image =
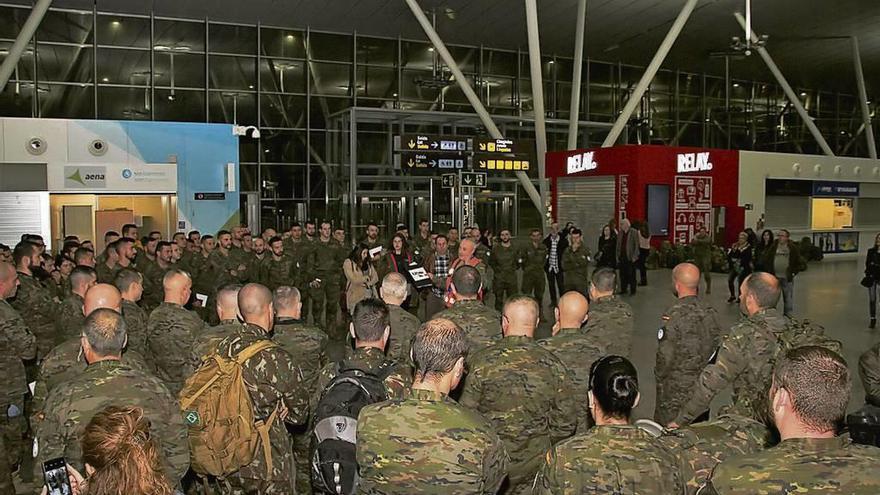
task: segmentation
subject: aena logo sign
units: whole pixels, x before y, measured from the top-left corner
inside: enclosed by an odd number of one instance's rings
[[[712,171],[713,165],[710,161],[709,152],[699,152],[697,153],[686,153],[678,154],[677,163],[677,169],[678,173],[694,172],[699,171]]]
[[[597,164],[594,158],[594,151],[584,153],[571,156],[567,158],[567,173],[569,174],[597,169]]]
[[[64,166],[65,188],[106,188],[106,167],[100,166]]]

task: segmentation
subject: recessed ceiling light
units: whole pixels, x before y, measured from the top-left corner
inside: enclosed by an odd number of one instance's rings
[[[731,85],[735,88],[736,88],[740,87],[739,83],[734,83]]]
[[[554,60],[551,60],[547,63],[552,64],[556,63],[555,62]]]
[[[105,82],[109,82],[109,78],[105,77],[101,79],[103,80],[101,81]]]
[[[800,96],[805,97],[807,96],[807,93],[806,92],[802,92],[801,91]]]
[[[249,85],[249,89],[254,89],[254,85]]]
[[[111,25],[114,27],[118,27],[122,24],[121,23],[119,20],[115,20],[111,22]]]
[[[428,51],[431,52],[435,51],[434,50],[434,47],[428,47]]]
[[[286,37],[287,41],[294,41],[295,38],[293,34],[288,34]]]

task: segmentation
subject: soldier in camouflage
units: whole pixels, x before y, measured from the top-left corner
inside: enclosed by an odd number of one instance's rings
[[[96,266],[95,268],[98,282],[112,284],[115,276],[119,268],[117,267],[119,258],[117,248],[119,241],[117,240],[107,245],[103,254],[96,259]]]
[[[308,263],[314,276],[309,285],[311,287],[314,304],[314,310],[313,317],[316,324],[320,322],[325,330],[329,335],[334,336],[337,316],[339,309],[340,294],[342,290],[342,262],[348,253],[331,235],[331,226],[329,222],[321,222],[320,237],[313,242],[310,262]]]
[[[94,269],[86,266],[77,266],[71,273],[69,278],[71,283],[71,294],[62,301],[56,323],[55,346],[80,335],[85,318],[83,312],[83,305],[86,292],[97,283],[97,275]]]
[[[789,350],[774,366],[768,400],[773,421],[781,436],[781,444],[760,453],[727,459],[714,470],[710,482],[697,493],[706,495],[715,494],[826,494],[833,493],[863,495],[880,493],[880,449],[872,446],[853,444],[847,435],[838,436],[838,426],[843,421],[850,398],[851,380],[847,364],[839,355],[824,347],[806,346]]]
[[[442,318],[451,320],[463,330],[471,342],[471,352],[475,352],[502,339],[501,322],[501,314],[497,311],[484,305],[478,298],[482,285],[482,277],[476,268],[466,265],[455,269],[450,287],[455,302],[453,306],[436,314],[434,318]],[[470,242],[466,240],[462,246]]]
[[[244,281],[247,275],[246,271],[247,267],[239,255],[241,249],[232,250],[232,234],[228,231],[222,230],[217,233],[217,240],[216,247],[210,255],[209,260],[212,269],[216,276],[214,283],[217,287],[236,283],[240,283]]]
[[[767,395],[772,368],[771,359],[778,349],[779,336],[786,331],[787,319],[775,310],[781,293],[779,282],[772,274],[756,272],[745,279],[741,287],[741,297],[740,308],[747,317],[735,324],[723,339],[715,362],[706,366],[695,383],[688,400],[677,414],[672,426],[689,424],[709,408],[712,398],[729,385],[733,385],[732,412],[766,423]]]
[[[214,353],[219,343],[226,338],[236,333],[240,325],[238,305],[238,295],[242,286],[238,284],[231,284],[220,288],[217,292],[215,309],[219,321],[217,325],[205,328],[195,336],[193,346],[193,362],[198,363],[203,362],[204,358]]]
[[[297,269],[296,262],[292,256],[285,255],[284,247],[284,243],[281,238],[276,236],[269,240],[270,251],[260,264],[259,269],[260,274],[259,279],[263,285],[273,291],[282,286],[294,286],[294,276]]]
[[[128,339],[126,349],[135,351],[143,356],[147,352],[147,331],[148,315],[144,309],[138,305],[143,293],[143,276],[138,272],[130,268],[124,268],[118,272],[114,280],[114,285],[119,291],[122,298],[122,314],[125,319]]]
[[[423,324],[414,338],[412,352],[416,369],[412,390],[404,397],[366,406],[358,416],[357,459],[360,470],[360,494],[403,493],[411,495],[445,493],[482,495],[496,493],[506,476],[508,459],[502,443],[488,421],[474,411],[455,402],[448,394],[458,386],[464,371],[470,341],[463,331],[449,319],[435,319]]]
[[[534,494],[546,495],[581,494],[619,494],[662,495],[680,494],[684,491],[681,476],[677,469],[677,459],[654,443],[654,435],[630,423],[630,416],[639,399],[637,370],[625,357],[609,355],[594,363],[590,371],[589,407],[597,426],[555,445],[546,454],[541,472],[535,481]]]
[[[213,236],[209,235],[205,235],[200,238],[200,247],[198,252],[193,255],[189,262],[189,271],[193,278],[193,288],[196,293],[200,294],[209,295],[213,294],[217,281],[219,273],[211,262],[211,255],[215,249],[215,240]]]
[[[189,467],[189,448],[186,431],[175,399],[160,380],[127,365],[121,353],[126,339],[124,320],[120,314],[110,309],[98,309],[89,315],[85,323],[82,340],[83,354],[89,365],[83,372],[52,389],[46,401],[44,418],[35,425],[34,456],[35,479],[42,479],[42,462],[62,456],[73,467],[84,472],[80,441],[83,430],[95,414],[110,405],[142,407],[161,446],[164,467],[170,483],[177,486]]]
[[[576,426],[575,396],[572,392],[572,379],[564,364],[557,357],[534,341],[534,333],[539,321],[539,309],[536,301],[527,296],[517,296],[508,300],[504,307],[502,326],[504,339],[475,353],[468,362],[470,370],[461,395],[460,403],[479,412],[491,422],[502,440],[510,456],[509,483],[504,493],[515,494],[528,492],[539,469],[543,454],[554,444],[574,434]]]
[[[192,374],[198,363],[192,359],[192,351],[195,340],[204,330],[204,323],[196,313],[184,308],[191,295],[192,280],[186,272],[172,268],[165,276],[163,281],[164,293],[164,300],[149,316],[147,328],[147,360],[153,367],[157,376],[164,381],[169,390],[176,396],[182,388],[185,380]]]
[[[674,420],[682,406],[689,400],[696,381],[705,366],[709,363],[719,346],[722,332],[714,308],[698,296],[700,280],[700,270],[695,264],[683,263],[675,267],[672,273],[673,290],[679,300],[663,314],[661,325],[657,335],[658,347],[656,356],[655,375],[657,390],[654,419],[659,423],[665,425]],[[708,420],[708,409],[704,414]]]
[[[867,403],[880,408],[880,342],[873,347],[861,355],[859,361],[859,373],[865,392]]]
[[[568,234],[569,246],[562,252],[562,265],[565,269],[565,273],[563,287],[563,292],[576,291],[586,295],[588,290],[588,286],[590,281],[590,271],[591,253],[589,249],[583,242],[582,231],[574,227]]]
[[[269,347],[244,363],[242,373],[253,403],[255,417],[260,420],[266,420],[277,413],[277,417],[268,431],[272,460],[272,471],[268,472],[268,461],[264,456],[262,442],[257,442],[255,460],[227,478],[233,495],[246,494],[278,495],[291,493],[295,482],[295,463],[291,438],[284,424],[297,425],[304,424],[308,417],[308,389],[304,381],[304,374],[291,355],[280,347]],[[218,343],[217,353],[228,356],[234,356],[251,345],[265,339],[269,339],[273,328],[274,310],[271,291],[259,284],[247,284],[239,291],[238,302],[239,310],[245,323],[239,327],[236,333]]]
[[[559,300],[555,312],[556,322],[552,328],[552,336],[538,343],[559,358],[570,372],[571,388],[568,392],[576,403],[575,410],[577,421],[577,431],[582,434],[593,424],[586,406],[589,383],[589,371],[592,363],[608,354],[605,345],[592,339],[582,327],[587,320],[589,307],[587,299],[580,292],[572,291],[564,294]]]
[[[495,296],[495,308],[499,311],[503,308],[504,302],[507,298],[519,293],[517,281],[517,270],[519,265],[520,251],[511,241],[511,235],[509,229],[502,229],[499,235],[499,241],[493,245],[489,259],[489,264],[494,272],[494,281],[493,292]]]
[[[608,354],[614,354],[626,357],[630,357],[634,330],[634,314],[631,306],[613,294],[617,275],[613,269],[607,268],[600,268],[593,273],[590,286],[590,311],[586,329],[591,338],[605,346]],[[566,278],[569,270],[566,266]]]
[[[308,320],[311,298],[310,282],[314,279],[309,264],[313,246],[312,242],[304,237],[302,228],[298,223],[294,223],[290,230],[290,235],[284,241],[284,254],[293,260],[292,271],[292,280],[290,285],[297,288],[300,292],[302,305],[302,310],[301,319],[305,321]]]
[[[249,257],[248,275],[248,279],[252,281],[259,282],[262,275],[262,265],[265,260],[271,257],[272,254],[269,248],[269,244],[261,237],[257,237],[252,240],[253,247]],[[280,236],[277,240],[281,241]]]
[[[161,241],[157,244],[156,253],[156,260],[148,265],[143,272],[144,278],[144,293],[141,303],[145,310],[149,312],[159,306],[163,299],[164,295],[163,280],[167,272],[173,267],[172,256],[172,244],[167,241]]]
[[[390,327],[390,336],[386,355],[402,364],[411,362],[410,349],[412,339],[421,324],[418,318],[411,313],[404,310],[400,306],[408,296],[408,283],[404,276],[396,272],[392,272],[385,276],[380,287],[380,294],[382,299],[387,305],[389,311]]]
[[[11,471],[21,461],[22,440],[27,427],[25,416],[25,399],[28,389],[24,362],[36,358],[36,340],[19,314],[6,300],[15,297],[18,286],[18,277],[14,267],[6,262],[0,262],[0,344],[4,350],[0,354],[0,373],[4,377],[0,385],[0,452],[0,493],[14,493],[11,483]]]
[[[40,266],[40,250],[35,244],[28,242],[20,242],[13,251],[13,259],[18,275],[19,285],[12,306],[20,315],[24,315],[25,322],[36,339],[37,345],[37,359],[41,358],[54,346],[55,338],[55,321],[59,308],[59,304],[50,291],[43,286],[33,275],[32,268]]]
[[[538,229],[531,229],[529,236],[529,241],[521,251],[522,279],[522,294],[533,296],[537,301],[542,302],[544,297],[546,282],[544,267],[547,257],[547,248],[542,241],[542,232]]]

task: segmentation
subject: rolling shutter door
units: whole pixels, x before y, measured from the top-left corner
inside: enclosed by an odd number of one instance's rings
[[[22,233],[41,234],[48,246],[51,240],[49,209],[49,192],[0,192],[0,242],[13,248],[21,239]]]
[[[597,240],[603,226],[615,217],[615,201],[616,183],[614,175],[600,177],[577,177],[561,178],[557,180],[557,219],[562,227],[568,222],[572,222],[583,231],[585,245],[590,248],[591,252],[595,253]]]

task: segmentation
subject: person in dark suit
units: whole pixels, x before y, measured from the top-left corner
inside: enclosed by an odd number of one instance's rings
[[[623,295],[628,291],[633,296],[636,292],[637,285],[636,278],[636,266],[639,256],[639,236],[637,230],[632,228],[629,219],[622,219],[620,222],[620,232],[617,238],[617,242],[618,264],[620,272],[620,290]]]
[[[568,242],[565,235],[559,231],[559,223],[553,222],[550,229],[550,234],[545,238],[543,242],[547,249],[547,257],[544,267],[548,282],[552,308],[556,307],[558,299],[562,294],[564,272],[563,274],[562,257],[563,253],[568,246]]]

